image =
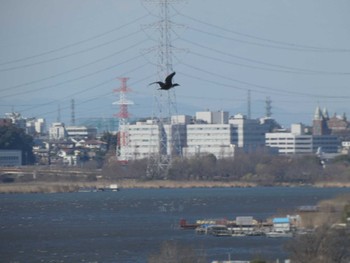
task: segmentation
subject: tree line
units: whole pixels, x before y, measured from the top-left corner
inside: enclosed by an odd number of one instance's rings
[[[201,180],[214,181],[237,181],[255,183],[262,185],[271,185],[287,183],[300,184],[312,184],[321,181],[349,182],[350,178],[350,156],[338,157],[331,162],[327,163],[325,167],[321,165],[319,159],[314,155],[292,156],[284,156],[272,155],[262,152],[246,153],[240,152],[233,158],[217,159],[214,155],[210,154],[189,158],[175,158],[167,170],[161,175],[154,177],[147,177],[146,173],[148,162],[146,159],[129,161],[127,165],[119,163],[115,160],[105,161],[102,167],[102,172],[104,177],[112,179],[130,178],[137,179],[161,179],[191,181]]]

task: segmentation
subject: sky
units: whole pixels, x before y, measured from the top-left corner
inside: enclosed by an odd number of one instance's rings
[[[176,73],[174,81],[180,84],[173,92],[176,98],[177,114],[194,115],[196,111],[210,110],[215,111],[222,110],[234,115],[239,113],[248,114],[248,95],[250,92],[250,113],[252,118],[264,117],[267,97],[271,100],[272,117],[287,128],[293,123],[311,124],[316,107],[327,108],[330,115],[346,113],[349,117],[350,82],[350,1],[342,0],[168,0],[169,40],[171,47],[170,66]],[[120,77],[129,77],[127,83],[130,90],[127,94],[127,99],[135,103],[129,106],[130,118],[141,118],[157,115],[155,101],[159,95],[156,85],[147,85],[163,78],[159,73],[159,47],[161,36],[158,23],[162,19],[159,1],[149,0],[32,0],[0,0],[0,116],[12,111],[19,112],[25,117],[42,117],[51,123],[59,118],[68,124],[71,119],[71,99],[75,101],[75,117],[77,121],[88,118],[110,118],[119,112],[118,105],[112,104],[119,99],[119,94],[113,91],[121,86]]]

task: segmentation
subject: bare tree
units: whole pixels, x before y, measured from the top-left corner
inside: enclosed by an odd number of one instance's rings
[[[157,263],[161,262],[166,263],[203,263],[207,261],[203,255],[198,255],[194,249],[188,246],[180,244],[176,242],[172,241],[167,241],[162,244],[162,245],[159,253],[151,255],[148,259],[148,263]]]
[[[286,245],[286,249],[290,254],[291,262],[300,263],[342,263],[349,262],[350,258],[350,238],[349,233],[347,229],[337,229],[324,225],[318,228],[315,232],[303,235],[302,235],[291,241]]]

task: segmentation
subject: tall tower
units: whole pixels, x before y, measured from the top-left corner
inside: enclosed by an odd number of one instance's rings
[[[57,113],[57,117],[56,122],[61,122],[61,111],[60,104],[58,104]]]
[[[248,90],[247,99],[247,118],[250,119],[251,119],[251,90]]]
[[[133,105],[132,101],[127,100],[126,94],[131,91],[127,86],[127,82],[128,78],[123,77],[118,79],[121,81],[121,87],[118,89],[114,89],[114,92],[119,93],[119,100],[112,104],[119,105],[119,112],[115,116],[119,118],[118,140],[116,152],[118,161],[123,163],[127,163],[130,159],[131,155],[129,145],[129,129],[128,125],[129,125],[128,119],[129,119],[128,105]]]
[[[158,133],[159,149],[158,153],[151,152],[151,146],[148,160],[147,173],[147,177],[151,178],[160,177],[165,177],[173,159],[174,155],[181,155],[180,142],[180,133],[177,125],[171,125],[171,118],[173,115],[177,116],[177,106],[175,89],[171,89],[166,91],[156,89],[154,95],[154,106],[152,118],[153,119],[152,123],[158,127],[151,130],[151,138],[154,137],[154,133]],[[157,73],[159,80],[164,80],[166,76],[173,72],[172,58],[174,49],[175,49],[172,44],[171,34],[174,24],[170,19],[169,5],[177,2],[179,0],[145,0],[145,2],[155,3],[159,5],[160,11],[160,20],[154,24],[159,33],[159,40],[156,48],[157,52]]]
[[[270,117],[272,116],[272,112],[271,111],[272,107],[271,105],[272,101],[271,101],[270,97],[266,97],[265,106],[265,115],[266,117]]]
[[[75,100],[73,99],[71,99],[71,125],[74,126],[75,124]]]

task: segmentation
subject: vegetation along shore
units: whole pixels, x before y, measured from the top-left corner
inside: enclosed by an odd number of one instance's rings
[[[106,159],[101,167],[93,163],[88,163],[80,167],[50,166],[41,165],[14,167],[0,167],[0,193],[34,193],[73,192],[85,187],[105,187],[111,184],[117,184],[121,188],[175,188],[212,187],[245,187],[268,186],[284,186],[288,187],[297,186],[330,187],[350,187],[350,156],[341,157],[330,162],[325,166],[320,165],[319,160],[314,156],[293,157],[281,156],[273,156],[261,153],[240,153],[233,159],[217,159],[211,154],[187,159],[175,159],[169,169],[161,176],[147,175],[147,160],[138,160],[130,161],[127,166],[121,164],[112,157]]]

